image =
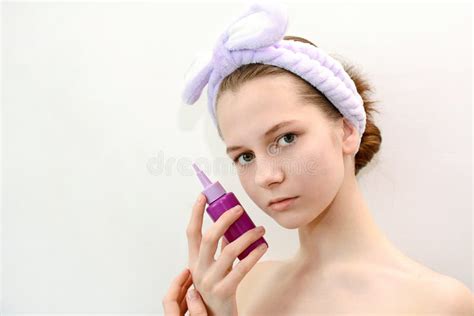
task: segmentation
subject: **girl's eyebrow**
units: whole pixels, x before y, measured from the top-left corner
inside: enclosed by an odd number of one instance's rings
[[[284,121],[279,123],[275,125],[264,133],[263,137],[266,138],[275,133],[282,128],[286,126],[301,121],[295,120],[287,120],[289,121]],[[228,148],[227,146],[226,153],[228,154],[233,151],[235,151],[243,147],[241,146],[229,146]]]

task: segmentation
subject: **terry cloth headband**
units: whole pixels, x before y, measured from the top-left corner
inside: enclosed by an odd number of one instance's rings
[[[366,115],[362,100],[353,81],[344,69],[340,62],[330,56],[320,48],[304,42],[283,39],[288,25],[288,19],[285,7],[281,4],[260,1],[249,5],[245,12],[232,22],[225,32],[220,35],[212,52],[208,51],[206,55],[199,56],[190,67],[184,80],[183,101],[187,104],[194,104],[200,96],[205,85],[208,84],[208,108],[213,122],[217,129],[216,109],[215,98],[220,85],[224,78],[242,65],[257,63],[273,65],[287,70],[299,76],[308,82],[327,97],[343,116],[347,118],[358,130],[361,139],[366,125]]]

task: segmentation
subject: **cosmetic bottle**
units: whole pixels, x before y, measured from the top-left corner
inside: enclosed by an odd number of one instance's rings
[[[207,206],[206,211],[213,221],[216,222],[220,216],[233,207],[240,204],[244,210],[241,216],[231,224],[224,234],[225,237],[230,244],[232,242],[247,231],[256,227],[251,219],[236,197],[233,192],[227,192],[218,181],[212,183],[204,172],[194,163],[192,165],[200,182],[205,189],[201,192],[205,195]],[[243,252],[238,255],[239,260],[243,260],[250,252],[261,244],[265,243],[268,248],[268,244],[262,236],[247,247]]]

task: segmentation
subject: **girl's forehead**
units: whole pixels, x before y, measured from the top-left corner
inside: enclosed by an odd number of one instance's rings
[[[305,123],[317,124],[321,115],[314,104],[309,104],[300,96],[294,86],[289,86],[287,82],[291,81],[291,77],[281,76],[275,76],[274,78],[267,76],[244,85],[239,89],[235,91],[228,90],[222,94],[217,107],[217,118],[221,137],[228,145],[244,137],[261,138],[266,135],[268,130],[280,123],[287,121],[298,121],[301,123]]]
[[[315,105],[301,102],[283,102],[277,103],[266,103],[262,102],[253,104],[228,104],[227,106],[235,108],[224,110],[218,114],[218,122],[221,134],[225,138],[229,138],[235,135],[245,133],[254,137],[261,135],[265,135],[268,130],[278,124],[289,121],[302,124],[320,124],[320,120],[322,119],[322,115]]]
[[[299,116],[304,117],[306,110],[303,101],[295,97],[288,95],[293,92],[274,92],[268,91],[261,93],[243,92],[225,97],[221,101],[218,106],[217,115],[218,120],[222,129],[235,128],[243,124],[248,125],[253,123],[263,127],[271,123],[277,123],[284,120],[289,120]]]

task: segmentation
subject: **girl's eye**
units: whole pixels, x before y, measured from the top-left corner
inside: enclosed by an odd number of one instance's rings
[[[282,144],[284,145],[290,145],[294,143],[296,141],[294,140],[297,135],[294,133],[286,133],[288,134],[284,134],[281,138],[278,139],[277,144],[280,145],[281,145],[280,140],[284,140],[286,141]],[[239,165],[243,165],[244,166],[250,163],[250,159],[248,156],[253,154],[248,153],[244,153],[240,155],[239,155],[233,160],[235,164],[236,163],[237,163],[242,156],[244,160],[240,160]],[[291,137],[286,137],[289,136]]]
[[[288,133],[284,135],[282,135],[284,136],[280,138],[277,143],[279,144],[279,141],[283,139],[285,139],[290,142],[285,144],[291,144],[295,142],[291,140],[296,137],[296,134],[292,133]],[[295,137],[287,137],[288,135],[293,136]]]
[[[247,154],[247,159],[249,159],[248,156],[248,155],[252,155],[248,153],[244,153],[240,155],[239,155],[234,159],[234,163],[237,163],[238,162],[240,157],[245,157]],[[245,161],[246,162],[250,162],[249,161],[244,158],[243,162],[245,163],[239,163],[239,165],[246,165]],[[240,161],[242,161],[241,159]]]

